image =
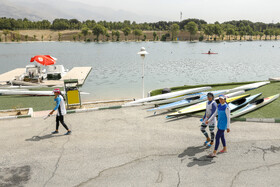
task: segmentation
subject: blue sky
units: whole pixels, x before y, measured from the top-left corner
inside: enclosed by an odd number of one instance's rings
[[[164,20],[180,20],[180,11],[184,12],[183,13],[183,18],[198,18],[206,20],[208,22],[212,22],[217,21],[221,22],[231,20],[238,20],[243,19],[250,20],[255,22],[260,21],[268,23],[275,22],[273,23],[280,22],[280,0],[265,0],[267,1],[259,0],[100,0],[71,0],[82,2],[93,5],[93,6],[106,7],[117,10],[124,10],[136,13],[136,14],[160,18]]]

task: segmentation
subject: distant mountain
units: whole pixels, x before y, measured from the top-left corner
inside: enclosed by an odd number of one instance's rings
[[[75,18],[81,21],[89,19],[93,19],[98,21],[102,20],[111,21],[118,21],[129,20],[139,22],[152,22],[159,21],[162,19],[148,16],[140,16],[134,13],[122,10],[114,10],[109,8],[103,7],[95,7],[87,4],[65,0],[17,0],[0,0],[0,17],[22,18],[26,18],[34,21],[46,19],[51,21],[57,18],[64,18],[68,19]]]

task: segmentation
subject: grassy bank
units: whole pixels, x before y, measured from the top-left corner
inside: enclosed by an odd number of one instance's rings
[[[241,117],[248,118],[280,118],[280,99],[277,99],[277,100],[273,102],[268,105],[261,108],[253,112],[247,114]],[[269,84],[260,88],[246,92],[247,93],[251,94],[251,95],[259,93],[262,93],[262,96],[258,98],[273,96],[271,95],[274,95],[280,93],[280,82],[273,82]],[[228,89],[232,88],[246,84],[253,83],[251,82],[245,82],[247,83],[241,82],[243,83],[234,83],[222,84],[202,85],[198,85],[201,86],[212,86],[212,90],[217,90]],[[172,88],[172,91],[177,91],[191,88],[196,87],[198,86],[184,86],[180,87],[176,87]],[[159,89],[151,92],[152,95],[155,95],[161,93],[161,89]],[[198,115],[202,115],[205,113],[201,112],[194,113],[194,114]]]
[[[1,101],[0,110],[7,109],[22,108],[26,108],[30,107],[34,109],[34,111],[46,110],[50,110],[55,106],[55,102],[53,101],[53,97],[49,96],[39,97],[40,96],[35,97],[25,96],[0,96],[0,103]],[[280,99],[279,99],[270,104],[264,107],[241,117],[252,118],[280,118]],[[266,97],[280,93],[280,82],[274,82],[260,88],[246,92],[252,95],[259,93],[263,93],[262,97]],[[217,90],[228,89],[247,84],[252,83],[252,82],[241,82],[237,83],[218,84],[206,85],[199,85],[200,86],[212,86],[212,90]],[[175,91],[197,87],[198,85],[191,85],[193,86],[189,86],[175,87],[171,89]],[[159,90],[152,91],[152,95],[160,94],[162,90],[158,89]],[[198,115],[203,115],[203,112],[194,113]],[[46,88],[45,90],[51,90]]]

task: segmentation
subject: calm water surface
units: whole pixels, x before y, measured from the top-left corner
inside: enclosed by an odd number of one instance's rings
[[[62,64],[69,69],[76,66],[92,66],[93,69],[82,89],[84,91],[92,93],[86,99],[105,99],[122,98],[141,97],[142,93],[142,85],[141,81],[142,71],[142,59],[136,54],[143,45],[149,53],[145,59],[145,88],[146,92],[153,89],[166,87],[179,86],[187,84],[222,83],[229,82],[250,81],[265,80],[271,77],[280,76],[280,42],[276,41],[256,41],[252,42],[227,42],[211,43],[201,42],[197,43],[179,42],[165,42],[97,43],[51,42],[21,43],[0,43],[0,74],[18,67],[24,67],[28,64],[31,57],[40,54],[48,54],[58,58],[57,64]],[[200,54],[209,50],[220,53],[217,55]]]

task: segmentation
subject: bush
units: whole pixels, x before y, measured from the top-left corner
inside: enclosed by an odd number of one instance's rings
[[[85,41],[87,42],[91,42],[91,40],[89,38]]]
[[[166,35],[162,35],[161,40],[162,41],[166,41]]]
[[[203,41],[204,40],[204,36],[202,35],[200,35],[199,40],[199,41]]]

